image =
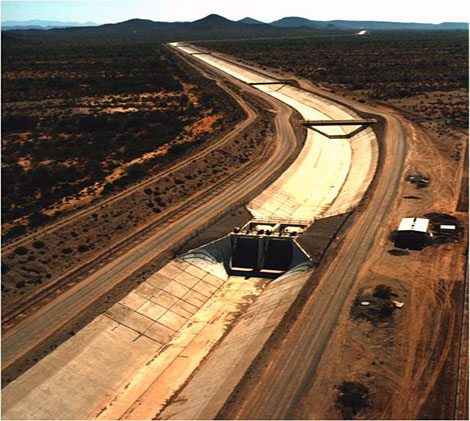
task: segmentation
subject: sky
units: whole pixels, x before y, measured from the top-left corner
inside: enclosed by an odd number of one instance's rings
[[[158,21],[194,21],[212,13],[219,14],[229,19],[237,20],[249,16],[267,23],[287,16],[299,16],[315,20],[332,20],[336,19],[353,20],[373,20],[403,22],[437,23],[453,21],[468,21],[470,17],[470,8],[465,0],[396,0],[392,2],[376,0],[337,0],[333,1],[317,0],[228,0],[94,0],[57,0],[53,1],[33,0],[1,0],[1,20],[31,20],[35,19],[59,21],[113,23],[135,18],[140,18]]]

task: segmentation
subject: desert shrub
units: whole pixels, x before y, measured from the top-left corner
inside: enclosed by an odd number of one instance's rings
[[[25,233],[27,228],[26,226],[22,224],[18,224],[11,227],[8,231],[3,234],[3,238],[6,239],[13,238],[21,235]]]
[[[336,399],[337,406],[341,407],[344,419],[349,419],[360,411],[370,406],[368,402],[369,398],[369,388],[360,383],[347,381],[338,386],[339,392]]]
[[[88,249],[88,246],[81,244],[83,245],[79,245],[77,248],[78,252],[82,253],[88,251],[89,247]]]
[[[380,311],[381,316],[386,317],[391,316],[395,308],[394,304],[390,301],[387,301],[381,306]]]
[[[109,128],[112,124],[107,116],[101,115],[85,115],[77,117],[77,132],[91,132],[102,131]]]
[[[143,164],[135,163],[126,168],[126,173],[129,178],[133,180],[139,179],[145,175],[146,175],[146,169],[144,165]]]
[[[38,225],[47,221],[50,219],[50,216],[45,214],[44,213],[39,211],[35,211],[34,213],[30,215],[28,219],[31,225]]]
[[[172,145],[168,150],[167,154],[171,157],[180,155],[187,151],[191,146],[191,142],[183,142],[185,143],[180,143]]]
[[[114,183],[112,182],[107,182],[103,187],[102,194],[107,194],[113,191],[115,187]]]
[[[41,249],[45,247],[45,242],[40,240],[33,242],[33,247],[36,249]]]
[[[377,285],[375,289],[374,288],[373,296],[384,299],[390,299],[390,298],[392,295],[392,290],[390,286],[382,285]]]
[[[21,255],[26,255],[28,253],[29,249],[23,246],[19,246],[21,247],[17,247],[14,251],[16,254]]]
[[[25,131],[36,127],[38,120],[34,117],[29,115],[19,114],[13,114],[7,115],[2,117],[2,132]]]

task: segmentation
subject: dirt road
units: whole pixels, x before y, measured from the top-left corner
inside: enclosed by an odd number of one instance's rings
[[[1,248],[3,254],[13,251],[15,247],[42,234],[49,234],[68,224],[79,217],[86,215],[91,215],[99,208],[106,204],[116,203],[123,198],[129,197],[132,193],[151,185],[156,181],[174,172],[178,169],[186,166],[194,160],[201,159],[210,152],[219,148],[227,142],[231,140],[252,124],[257,117],[256,112],[238,95],[217,78],[213,78],[219,87],[234,98],[246,114],[246,118],[235,125],[231,131],[206,147],[202,150],[185,158],[180,160],[166,169],[156,174],[130,186],[124,190],[114,194],[109,197],[103,198],[96,203],[76,212],[61,218],[57,221],[39,228],[33,230],[29,233],[18,238],[10,241]],[[207,72],[203,74],[208,78],[212,78]]]
[[[453,350],[460,343],[458,321],[462,305],[461,287],[465,266],[465,243],[434,248],[393,261],[387,249],[388,236],[400,217],[407,215],[421,215],[427,212],[452,212],[459,183],[450,176],[449,166],[462,165],[446,162],[427,136],[395,110],[378,105],[364,106],[343,96],[330,94],[299,78],[299,86],[364,112],[381,115],[387,121],[381,149],[382,164],[367,202],[356,213],[356,219],[342,241],[337,255],[319,276],[313,275],[318,285],[295,320],[291,320],[255,363],[216,417],[222,419],[326,419],[342,417],[335,403],[336,386],[346,380],[356,380],[372,386],[372,401],[367,413],[359,416],[374,419],[408,419],[421,418],[452,419],[454,415],[455,381],[460,361]],[[384,280],[397,288],[402,284],[401,295],[407,300],[406,310],[396,316],[395,327],[378,329],[349,320],[349,306],[357,293]],[[414,196],[413,188],[404,186],[402,175],[422,172],[432,174],[434,187],[426,192],[419,192],[417,201],[403,200]],[[293,76],[279,73],[273,75],[288,78]]]
[[[345,238],[335,258],[319,281],[319,285],[306,304],[301,314],[285,338],[280,349],[255,381],[246,383],[235,401],[227,405],[221,412],[224,419],[289,419],[293,418],[298,405],[311,382],[325,347],[335,327],[346,298],[354,283],[358,272],[366,259],[375,240],[376,234],[392,203],[401,180],[406,151],[406,133],[401,122],[397,116],[384,114],[387,123],[382,147],[383,165],[377,177],[373,193],[367,206],[363,211],[357,212],[356,220]]]
[[[188,236],[197,229],[249,195],[255,190],[269,182],[273,175],[286,164],[298,148],[297,147],[301,141],[297,138],[290,121],[292,109],[234,80],[236,84],[246,91],[259,95],[268,102],[276,115],[275,119],[276,135],[268,155],[263,157],[260,165],[251,168],[251,172],[236,180],[228,186],[222,186],[215,196],[206,201],[203,197],[200,203],[189,213],[169,221],[167,226],[155,233],[140,244],[136,241],[135,247],[118,258],[107,263],[97,271],[40,309],[30,317],[23,320],[5,334],[2,343],[2,354],[3,370],[7,369],[46,339],[52,334],[116,285],[123,281],[144,265]]]

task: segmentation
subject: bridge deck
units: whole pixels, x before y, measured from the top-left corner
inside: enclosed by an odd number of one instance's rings
[[[285,84],[295,82],[294,80],[290,79],[285,79],[281,80],[272,81],[260,82],[253,82],[247,83],[250,85],[262,85],[281,84]]]
[[[305,120],[301,121],[301,125],[312,126],[335,126],[340,125],[344,126],[351,125],[370,125],[378,122],[374,119],[369,119],[367,120]]]

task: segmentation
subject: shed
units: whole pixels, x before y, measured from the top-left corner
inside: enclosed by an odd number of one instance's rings
[[[418,250],[422,250],[425,244],[427,236],[427,232],[429,224],[429,219],[419,218],[403,218],[398,228],[395,244],[396,247],[400,248]]]

